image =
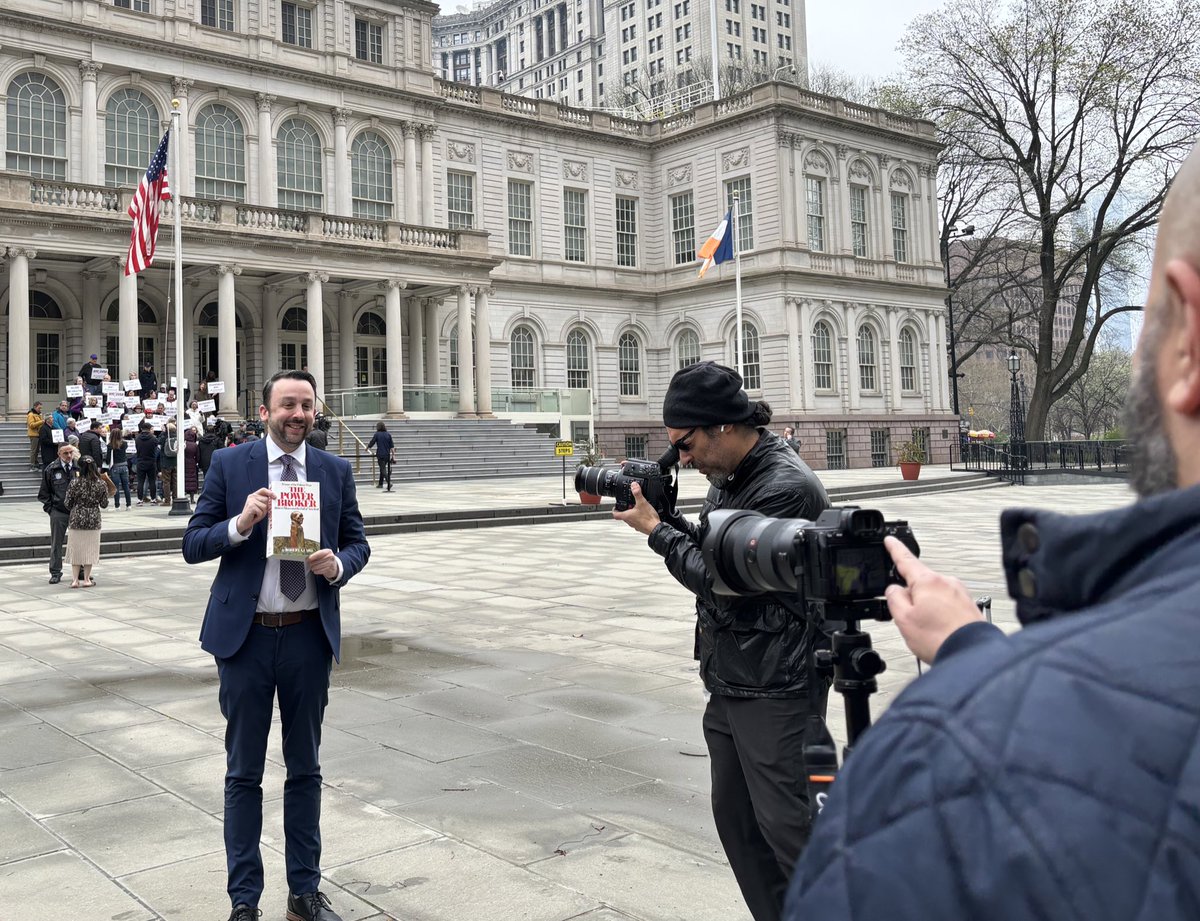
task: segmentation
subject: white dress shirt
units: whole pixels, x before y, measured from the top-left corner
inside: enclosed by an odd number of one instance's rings
[[[306,567],[306,588],[296,600],[289,599],[282,591],[279,580],[279,557],[272,556],[267,559],[256,608],[257,612],[276,613],[310,610],[318,607],[315,575]],[[268,462],[268,483],[272,485],[282,480],[284,469],[282,458],[289,453],[278,447],[268,431],[264,436]],[[306,443],[302,442],[290,455],[291,463],[298,482],[307,482],[306,467]],[[242,535],[237,529],[238,514],[228,522],[228,535],[231,546],[237,546],[249,539],[249,535]],[[335,556],[338,568],[337,577],[329,582],[337,582],[341,580],[343,573],[341,561]]]

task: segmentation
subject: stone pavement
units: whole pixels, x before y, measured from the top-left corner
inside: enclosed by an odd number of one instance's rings
[[[748,917],[715,835],[707,801],[708,767],[700,726],[703,698],[693,661],[691,602],[639,536],[617,522],[597,521],[399,535],[374,539],[371,563],[343,592],[344,658],[334,670],[323,746],[325,887],[346,919],[417,921],[619,921],[744,921]],[[44,565],[0,567],[0,913],[4,917],[188,921],[227,918],[221,828],[223,749],[214,664],[195,641],[215,563],[189,567],[174,555],[100,561],[95,590],[47,586]],[[1030,504],[1079,513],[1128,503],[1125,486],[1031,487],[891,498],[875,507],[912,522],[927,561],[997,599],[996,619],[1011,624],[999,563],[997,516],[1002,507]],[[276,728],[265,783],[265,919],[282,919],[284,900],[281,812],[283,770]],[[891,624],[871,624],[876,645],[888,661],[876,712],[917,672]],[[460,484],[427,502],[481,503],[492,484]],[[395,501],[411,509],[417,489],[405,488]],[[840,705],[831,703],[831,728],[842,733]]]

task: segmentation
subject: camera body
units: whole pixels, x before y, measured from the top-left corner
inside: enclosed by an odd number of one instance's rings
[[[638,484],[644,497],[662,517],[673,511],[675,491],[673,476],[667,473],[661,463],[632,457],[618,466],[579,467],[574,478],[576,491],[594,495],[612,497],[616,502],[616,510],[623,511],[630,509],[636,504],[631,488],[634,483]]]

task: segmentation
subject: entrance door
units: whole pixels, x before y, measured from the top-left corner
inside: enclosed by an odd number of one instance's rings
[[[34,372],[34,401],[41,401],[47,406],[55,407],[60,399],[65,378],[62,363],[61,338],[58,332],[34,330],[35,359]],[[29,407],[18,407],[23,410]]]
[[[218,337],[214,335],[202,335],[198,337],[199,350],[198,373],[198,381],[192,386],[193,394],[200,380],[204,380],[210,370],[217,372],[218,380],[222,380],[225,385],[226,393],[217,401],[220,407],[238,406],[242,389],[243,373],[243,336],[238,334],[235,344],[236,380],[232,381],[222,377],[219,365],[219,352]]]
[[[387,386],[387,371],[386,348],[382,346],[362,345],[356,347],[356,386],[362,388],[378,388]]]

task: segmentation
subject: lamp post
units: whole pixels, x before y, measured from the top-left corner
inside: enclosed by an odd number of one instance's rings
[[[1017,469],[1024,469],[1025,446],[1025,418],[1018,377],[1021,367],[1021,357],[1014,351],[1010,352],[1007,361],[1011,377],[1010,414],[1010,443],[1009,447],[1010,465]]]
[[[940,242],[940,253],[943,265],[947,292],[945,300],[947,310],[948,332],[949,373],[951,385],[952,411],[958,417],[960,458],[965,458],[966,450],[968,423],[962,418],[960,410],[958,380],[961,376],[957,367],[957,335],[954,318],[953,303],[953,287],[951,283],[949,261],[949,241],[975,235],[975,225],[967,225],[957,230],[953,224],[944,229]]]
[[[772,76],[772,83],[778,80],[780,73],[787,72],[794,76],[796,75],[796,67],[792,64],[785,64],[775,69],[775,70]]]

